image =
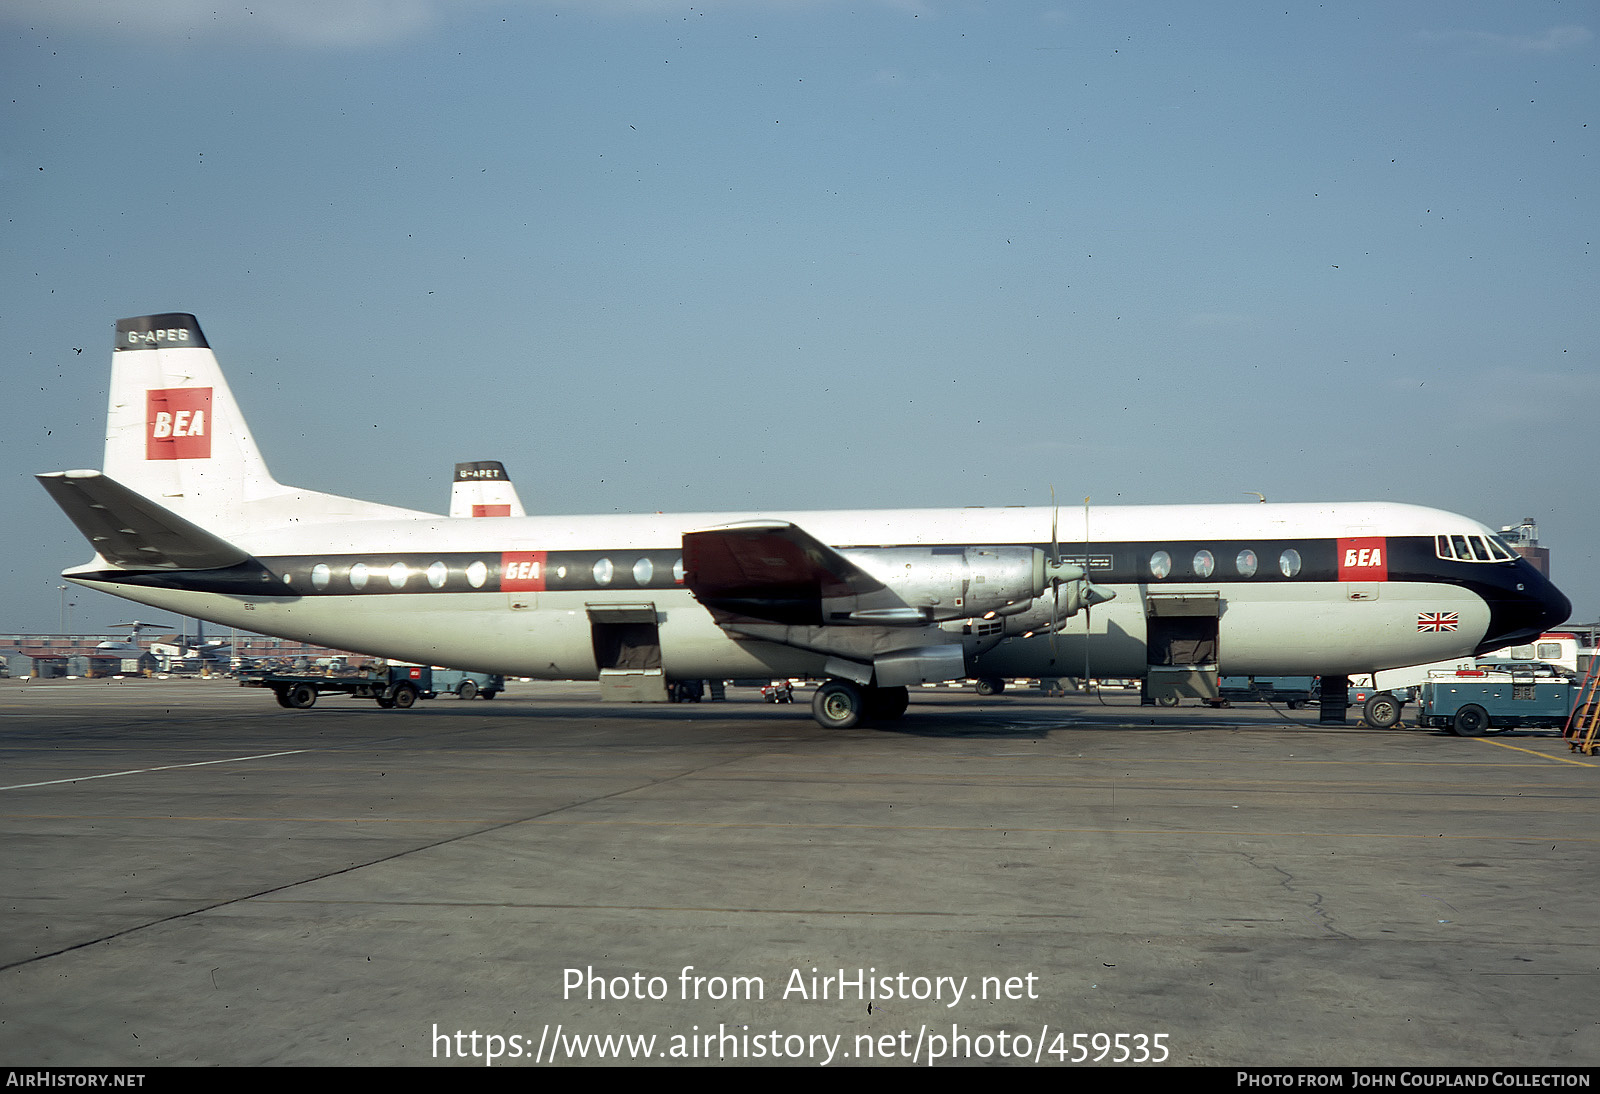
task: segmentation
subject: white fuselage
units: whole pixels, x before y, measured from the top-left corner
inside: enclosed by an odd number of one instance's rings
[[[98,563],[68,573],[75,580],[147,604],[238,628],[402,660],[539,678],[580,679],[597,676],[591,613],[606,606],[649,606],[658,622],[662,667],[669,679],[822,674],[827,657],[812,650],[729,634],[686,589],[670,563],[686,532],[757,519],[790,521],[824,543],[841,548],[1027,544],[1049,547],[1052,512],[1042,508],[960,509],[507,518],[367,520],[236,533],[231,540],[273,571],[259,590],[213,591],[126,583]],[[1090,572],[1117,597],[1065,622],[1054,643],[1041,634],[968,649],[989,676],[1073,675],[1138,676],[1146,672],[1148,624],[1164,605],[1187,597],[1213,603],[1219,666],[1228,674],[1356,673],[1470,654],[1488,635],[1492,611],[1483,593],[1441,573],[1280,572],[1280,545],[1391,544],[1453,535],[1486,536],[1485,527],[1455,514],[1407,505],[1354,503],[1099,508],[1062,517],[1061,553],[1106,560],[1105,572]],[[1197,544],[1219,561],[1208,579],[1175,567],[1164,579],[1149,570],[1153,552],[1193,554]],[[1248,577],[1238,572],[1247,552],[1259,560]],[[1422,626],[1423,618],[1450,619],[1450,626]]]

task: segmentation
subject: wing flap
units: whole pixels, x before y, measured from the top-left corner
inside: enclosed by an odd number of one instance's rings
[[[121,567],[145,570],[200,570],[227,567],[247,561],[251,555],[97,471],[77,470],[36,475],[45,489],[90,542],[100,556]]]

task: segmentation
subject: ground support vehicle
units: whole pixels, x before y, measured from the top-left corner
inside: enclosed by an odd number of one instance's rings
[[[1475,669],[1433,673],[1421,686],[1417,721],[1420,725],[1448,729],[1461,736],[1473,736],[1515,728],[1564,728],[1580,691],[1576,683],[1566,676],[1536,676],[1532,674]]]
[[[704,681],[700,680],[675,680],[669,682],[667,686],[668,703],[698,703],[702,701],[705,692]]]
[[[1282,703],[1292,710],[1297,710],[1308,704],[1313,692],[1314,678],[1309,676],[1223,676],[1220,681],[1220,701],[1212,705],[1224,705],[1228,702],[1257,702]]]
[[[433,668],[432,673],[432,688],[438,694],[454,694],[463,699],[481,698],[490,701],[505,688],[505,676],[498,674],[479,673],[453,669]]]
[[[436,696],[432,681],[432,670],[426,666],[391,665],[383,667],[370,667],[357,674],[331,675],[300,672],[250,671],[241,676],[239,682],[241,687],[260,687],[272,690],[280,707],[304,709],[314,706],[319,695],[326,693],[343,693],[355,698],[374,699],[380,707],[407,709],[421,699],[430,699]]]
[[[1412,670],[1396,670],[1367,677],[1368,683],[1353,685],[1349,690],[1349,705],[1362,709],[1364,723],[1376,728],[1391,728],[1399,723],[1406,704],[1420,700],[1423,679],[1428,678],[1448,678],[1461,674],[1469,680],[1485,672],[1496,678],[1507,675],[1518,678],[1531,677],[1540,683],[1571,677],[1571,673],[1561,665],[1537,661],[1519,661],[1486,658],[1451,665],[1419,666],[1421,675],[1414,675]],[[1408,684],[1400,682],[1409,677],[1413,681]],[[1371,681],[1383,677],[1376,684]]]

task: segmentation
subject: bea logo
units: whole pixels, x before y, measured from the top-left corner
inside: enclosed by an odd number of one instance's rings
[[[546,559],[546,551],[523,551],[519,552],[502,552],[500,588],[504,591],[543,591],[545,587],[544,571]]]
[[[150,389],[147,393],[147,409],[146,460],[204,459],[211,457],[211,439],[210,435],[212,388]]]
[[[1338,581],[1387,581],[1387,545],[1384,537],[1342,539],[1338,540],[1339,562]]]

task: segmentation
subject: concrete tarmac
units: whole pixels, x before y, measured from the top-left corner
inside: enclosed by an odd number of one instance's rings
[[[1467,739],[1425,730],[1317,726],[1314,712],[1139,708],[1131,695],[1092,699],[917,690],[909,715],[889,729],[821,730],[805,705],[766,706],[753,689],[730,689],[728,702],[681,706],[600,704],[591,685],[516,684],[492,702],[440,698],[401,712],[338,696],[296,712],[229,681],[6,681],[0,689],[0,1065],[543,1065],[613,1057],[651,1063],[920,1063],[1575,1066],[1600,1064],[1596,764],[1543,731]]]

